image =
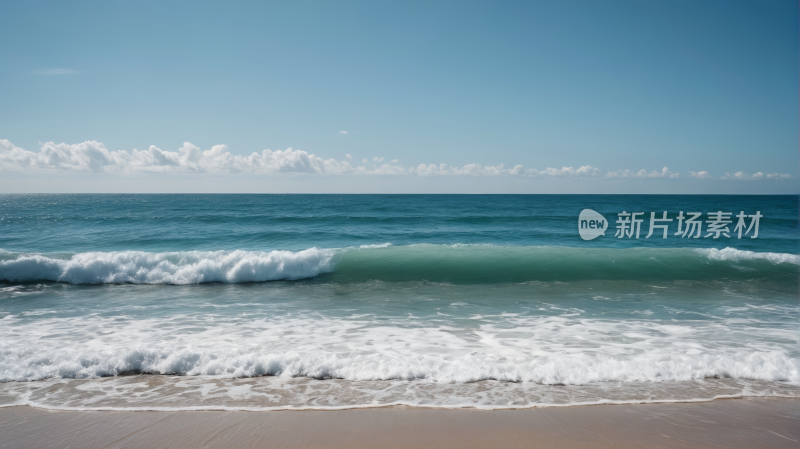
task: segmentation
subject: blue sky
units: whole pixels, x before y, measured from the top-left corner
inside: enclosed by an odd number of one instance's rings
[[[798,82],[800,75],[799,14],[797,1],[639,1],[483,2],[219,2],[5,2],[0,8],[5,24],[0,30],[0,136],[10,157],[0,158],[0,191],[69,190],[76,180],[89,191],[144,189],[139,181],[148,178],[148,188],[174,191],[179,178],[183,189],[215,190],[215,182],[251,191],[326,191],[412,191],[423,187],[427,191],[603,191],[800,193]],[[267,149],[295,154],[271,153],[269,170],[252,161],[234,166],[189,159],[191,151],[210,151],[216,145],[227,145],[214,153],[244,156]],[[103,153],[145,151],[153,145],[173,161],[141,163]],[[587,167],[586,176],[544,170]],[[310,156],[347,163],[347,167],[302,159]],[[641,170],[667,174],[662,178],[641,176]],[[418,164],[438,166],[422,174]],[[536,172],[508,171],[518,165]],[[627,179],[607,180],[609,171]],[[63,155],[55,164],[47,151]],[[102,146],[76,147],[90,140]],[[68,146],[43,148],[47,141]]]

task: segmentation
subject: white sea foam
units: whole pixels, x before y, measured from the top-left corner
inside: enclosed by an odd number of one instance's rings
[[[343,286],[324,283],[280,284],[247,286],[209,285],[199,288],[82,287],[56,283],[22,288],[46,292],[34,302],[14,296],[0,311],[0,404],[26,404],[44,407],[94,409],[219,409],[330,408],[401,404],[431,406],[522,407],[526,406],[712,399],[716,397],[800,395],[800,353],[797,348],[796,301],[714,290],[712,302],[690,285],[673,287],[655,296],[630,297],[628,307],[602,290],[586,289],[580,301],[580,288],[533,284],[505,286],[501,293],[493,286],[359,284]],[[134,371],[182,376],[124,376],[104,378]],[[560,288],[569,288],[573,296],[563,299]]]
[[[361,245],[360,244],[359,249],[367,249],[386,248],[394,245],[391,244],[393,243],[383,243],[381,244],[375,244]]]
[[[627,358],[581,354],[530,358],[517,360],[480,354],[452,358],[430,355],[347,353],[312,351],[260,352],[233,347],[211,351],[199,348],[158,345],[154,347],[88,348],[14,352],[7,350],[0,365],[0,381],[18,381],[51,378],[94,378],[134,371],[157,374],[206,375],[229,377],[249,377],[265,375],[276,375],[284,377],[334,378],[361,381],[388,380],[424,380],[448,383],[465,383],[491,379],[515,382],[531,382],[548,385],[584,385],[599,382],[648,382],[697,380],[711,377],[776,381],[800,382],[800,364],[782,352],[758,353],[739,351],[722,354],[673,354],[657,353]]]
[[[365,315],[346,319],[279,315],[267,308],[260,314],[170,316],[162,318],[133,319],[122,316],[40,317],[32,325],[26,315],[7,317],[0,329],[0,381],[23,381],[50,378],[93,378],[133,371],[161,374],[204,375],[227,377],[248,377],[265,375],[356,380],[417,380],[464,383],[490,379],[555,384],[580,385],[596,382],[643,382],[682,381],[715,377],[800,383],[800,362],[794,349],[796,338],[793,331],[755,323],[745,326],[731,316],[712,326],[631,319],[623,323],[581,318],[582,310],[550,307],[561,316],[529,317],[512,314],[482,317],[478,328],[466,329],[451,323],[420,322],[412,318],[384,319],[378,324],[375,316]]]
[[[731,261],[736,262],[744,260],[765,260],[775,264],[786,263],[800,265],[800,255],[783,253],[757,252],[742,250],[729,247],[723,249],[709,248],[699,248],[694,250],[712,260],[721,261]]]
[[[15,382],[0,384],[0,407],[22,405],[61,410],[150,410],[169,411],[192,410],[245,410],[249,411],[358,408],[397,405],[449,408],[473,407],[481,409],[497,409],[603,404],[684,402],[706,401],[723,398],[758,397],[800,397],[800,385],[752,380],[715,379],[681,382],[616,383],[566,387],[535,384],[486,381],[462,384],[444,384],[431,382],[319,380],[303,378],[266,377],[237,379],[223,379],[204,376],[187,377],[167,376],[126,376],[122,377],[85,380],[67,380],[59,379],[37,382]]]
[[[0,261],[0,279],[8,281],[51,281],[93,284],[106,283],[167,284],[192,284],[208,282],[218,282],[231,283],[310,278],[334,270],[338,253],[334,250],[312,248],[300,252],[280,251],[263,252],[238,250],[234,251],[151,253],[138,251],[96,252],[79,253],[67,258],[42,255],[22,255],[12,260]]]

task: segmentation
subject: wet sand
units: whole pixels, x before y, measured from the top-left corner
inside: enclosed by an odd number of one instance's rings
[[[285,448],[485,448],[514,447],[539,448],[620,448],[643,447],[664,448],[755,447],[796,448],[800,446],[800,399],[756,398],[694,403],[586,406],[495,411],[427,409],[402,407],[329,411],[233,412],[229,411],[134,412],[130,411],[93,412],[81,411],[50,411],[24,406],[0,408],[0,448]]]

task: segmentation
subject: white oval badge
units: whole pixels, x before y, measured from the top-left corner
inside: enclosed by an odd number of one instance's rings
[[[591,240],[605,234],[605,232],[608,227],[608,222],[602,215],[590,209],[585,209],[581,211],[579,218],[579,229],[580,237],[584,240]]]

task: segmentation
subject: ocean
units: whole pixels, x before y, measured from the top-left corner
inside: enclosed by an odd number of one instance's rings
[[[41,195],[0,195],[0,406],[26,405],[63,410],[235,410],[328,409],[398,405],[497,409],[588,404],[700,401],[751,396],[800,397],[800,208],[797,196],[598,195]],[[607,221],[605,233],[584,241],[579,216],[588,208]],[[632,229],[618,220],[642,220]],[[686,225],[693,215],[701,230]]]

